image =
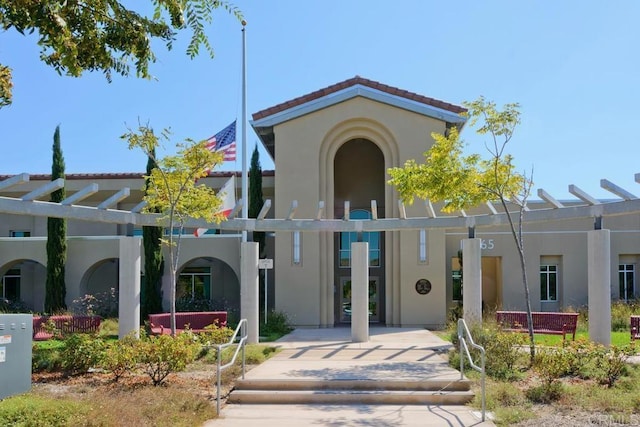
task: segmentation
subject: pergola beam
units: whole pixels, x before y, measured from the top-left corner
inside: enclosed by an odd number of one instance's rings
[[[25,173],[21,173],[21,174],[16,175],[4,180],[0,182],[0,190],[4,190],[11,187],[28,182],[29,182],[30,179],[29,174]]]
[[[26,202],[16,198],[0,197],[0,213],[17,214],[46,217],[56,217],[98,222],[129,224],[140,226],[157,226],[162,215],[146,213],[136,213],[114,209],[100,210],[94,207],[73,205],[65,206],[57,203],[40,201]],[[209,223],[201,219],[188,219],[185,223],[185,227],[194,228],[212,228],[235,231],[247,230],[264,231],[311,231],[344,232],[357,231],[355,221],[345,221],[341,219],[326,219],[322,220],[312,219],[242,219],[231,217],[219,224]],[[439,228],[466,229],[470,226],[478,227],[494,227],[508,225],[508,221],[504,212],[494,215],[481,215],[465,217],[450,216],[433,218],[384,218],[373,221],[369,220],[357,221],[362,231],[391,231]],[[570,206],[559,209],[549,209],[531,210],[525,214],[524,219],[526,223],[567,220],[603,216],[615,216],[640,213],[640,198],[628,201],[623,200],[593,205]]]
[[[378,219],[377,206],[377,201],[375,200],[371,200],[371,210],[372,220],[376,220]]]
[[[64,178],[57,178],[57,179],[46,184],[38,188],[23,196],[22,199],[24,201],[32,201],[50,194],[59,189],[64,188]]]
[[[620,197],[625,200],[630,200],[637,199],[637,197],[631,193],[622,188],[608,180],[604,179],[601,179],[600,184],[601,188],[602,188]]]
[[[262,207],[257,216],[257,219],[264,219],[266,216],[271,207],[271,199],[266,199]]]
[[[98,184],[93,183],[74,193],[74,194],[60,202],[63,205],[72,205],[80,201],[85,199],[98,192],[99,188]]]
[[[572,184],[567,188],[569,192],[583,201],[591,205],[597,205],[601,203],[596,199],[576,186]]]
[[[431,201],[429,200],[425,200],[425,207],[427,211],[427,215],[432,218],[436,218],[437,216],[434,209]]]
[[[131,212],[136,213],[137,213],[141,212],[143,208],[147,206],[147,201],[143,200],[131,209]]]
[[[400,200],[398,201],[399,215],[400,219],[403,220],[407,219],[405,206],[403,202]]]
[[[537,192],[538,196],[543,200],[550,204],[555,208],[559,209],[564,207],[564,205],[562,204],[553,197],[543,189],[538,189]]]
[[[130,193],[130,189],[125,187],[101,203],[97,207],[98,209],[105,210],[117,205],[121,201],[129,197]]]
[[[242,208],[244,203],[243,199],[239,199],[238,201],[230,213],[228,217],[228,219],[232,219],[236,218],[239,212],[240,212]]]
[[[298,203],[297,200],[293,200],[291,203],[288,215],[287,216],[287,220],[293,220],[294,217],[298,207]]]
[[[315,219],[319,221],[320,220],[322,220],[324,211],[325,205],[324,201],[319,201],[318,206],[316,217]]]

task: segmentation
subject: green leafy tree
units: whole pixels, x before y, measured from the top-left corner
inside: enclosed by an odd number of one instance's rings
[[[219,223],[225,218],[220,212],[222,201],[209,186],[197,183],[198,179],[207,175],[209,171],[222,161],[222,154],[210,151],[206,146],[206,141],[196,142],[188,138],[182,143],[176,144],[177,154],[159,159],[155,157],[154,153],[160,142],[169,140],[169,131],[165,129],[159,137],[149,126],[139,126],[136,132],[131,130],[120,138],[127,140],[129,149],[140,149],[155,161],[156,166],[147,177],[147,187],[144,199],[147,203],[145,210],[149,212],[159,212],[161,216],[160,220],[166,231],[166,236],[161,241],[168,247],[171,275],[170,294],[171,332],[175,336],[176,328],[175,314],[176,308],[176,284],[181,240],[186,220],[190,218],[199,218],[209,222]]]
[[[505,151],[520,120],[519,104],[513,103],[504,105],[502,110],[497,109],[496,104],[481,97],[476,101],[463,103],[467,107],[470,126],[477,126],[476,133],[489,136],[489,141],[484,144],[490,156],[485,160],[478,154],[463,155],[464,144],[456,128],[452,128],[446,135],[436,133],[432,134],[434,143],[425,154],[425,163],[419,164],[413,159],[407,161],[403,168],[392,168],[388,171],[391,177],[389,183],[395,186],[404,202],[411,204],[415,197],[444,203],[443,211],[450,212],[471,207],[487,201],[499,201],[508,219],[509,225],[519,256],[529,328],[531,364],[535,355],[535,351],[529,289],[526,271],[522,225],[527,201],[533,184],[531,177],[517,172],[512,156]],[[514,206],[518,207],[515,213],[510,210]]]
[[[11,69],[8,67],[0,64],[0,108],[1,108],[10,104],[12,99],[12,88],[13,86],[11,78],[12,76]]]
[[[258,215],[264,204],[263,195],[262,174],[262,170],[259,157],[259,152],[256,144],[252,154],[249,172],[249,197],[248,214],[249,218],[257,218]],[[253,231],[253,241],[259,243],[259,250],[260,258],[264,257],[265,243],[265,232]]]
[[[158,226],[143,226],[143,242],[145,258],[144,278],[141,309],[141,320],[146,320],[149,314],[158,313],[162,312],[162,296],[161,291],[162,277],[164,269],[164,260],[162,250],[162,227]],[[151,154],[148,158],[146,170],[146,177],[150,176],[155,166],[155,150],[152,150]],[[149,179],[145,178],[145,195],[149,186]]]
[[[248,214],[249,218],[257,218],[258,215],[264,203],[263,198],[262,175],[262,170],[259,157],[259,152],[256,144],[252,154],[249,172],[249,197]],[[253,241],[259,243],[259,258],[265,258],[265,232],[253,231]],[[259,290],[260,306],[264,306],[265,298],[264,286],[265,278],[263,274],[259,275]]]
[[[78,77],[85,71],[102,71],[109,81],[114,73],[127,76],[133,73],[132,67],[138,77],[150,78],[149,67],[156,59],[152,46],[159,41],[170,50],[180,31],[187,30],[190,34],[190,40],[186,49],[187,55],[192,58],[198,55],[202,46],[212,58],[214,51],[205,32],[205,25],[211,23],[215,9],[224,8],[238,19],[242,20],[242,14],[237,8],[222,0],[155,0],[140,2],[127,2],[119,0],[72,0],[68,1],[50,0],[29,1],[0,0],[0,28],[4,31],[14,29],[22,34],[37,33],[41,60],[61,74]],[[0,63],[0,106],[11,104],[11,68]]]
[[[66,294],[65,275],[65,268],[67,248],[66,239],[66,220],[62,218],[47,218],[47,242],[46,246],[47,254],[47,272],[45,294],[45,311],[49,313],[54,313],[66,309],[65,298]],[[65,178],[65,165],[60,143],[60,129],[58,125],[54,133],[52,171],[51,180],[53,181],[59,178]],[[51,195],[50,202],[61,202],[65,197],[65,188],[54,191]]]

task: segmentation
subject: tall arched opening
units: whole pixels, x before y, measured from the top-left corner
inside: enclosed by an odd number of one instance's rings
[[[385,162],[383,153],[375,143],[363,138],[356,138],[348,141],[337,150],[334,160],[334,218],[341,218],[345,216],[344,202],[349,200],[349,219],[368,219],[372,217],[371,200],[376,200],[378,205],[376,215],[380,218],[384,217],[385,207]],[[334,323],[339,324],[351,323],[351,242],[360,241],[369,242],[369,321],[385,323],[385,267],[384,262],[385,244],[384,233],[379,232],[349,233],[344,232],[334,235],[334,265],[336,292],[334,301],[335,309]]]

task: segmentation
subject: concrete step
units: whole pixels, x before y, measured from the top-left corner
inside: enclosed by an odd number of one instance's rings
[[[312,379],[245,379],[236,381],[234,390],[258,390],[287,391],[340,390],[363,391],[469,391],[472,383],[468,379],[450,381],[434,379],[428,380],[395,380],[343,379],[332,380]]]
[[[394,391],[378,390],[374,391],[352,390],[234,390],[227,399],[227,403],[236,404],[338,404],[342,405],[357,404],[384,405],[464,405],[472,400],[475,395],[470,391]]]
[[[470,391],[471,382],[467,380],[434,379],[428,380],[382,380],[348,379],[329,380],[315,379],[246,379],[238,380],[226,403],[247,404],[368,404],[385,405],[463,405],[471,401],[475,395]]]

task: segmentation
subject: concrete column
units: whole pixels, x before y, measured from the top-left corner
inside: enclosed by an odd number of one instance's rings
[[[140,283],[141,261],[141,237],[121,237],[119,240],[119,271],[118,275],[119,285],[119,329],[118,334],[121,339],[135,330],[136,337],[139,337],[140,322]]]
[[[603,229],[601,230],[593,230],[588,232],[588,257],[587,261],[588,269],[588,305],[589,327],[589,338],[593,341],[608,346],[611,344],[611,273],[610,230]]]
[[[259,282],[258,275],[259,271],[258,267],[259,247],[257,242],[241,242],[241,299],[240,304],[241,314],[241,318],[247,319],[248,344],[254,344],[259,342]]]
[[[355,242],[351,244],[351,333],[353,342],[365,342],[369,341],[369,294],[368,289],[369,285],[368,264],[368,256],[369,248],[367,242]]]
[[[463,317],[468,324],[482,322],[482,292],[481,249],[481,239],[476,238],[462,240],[463,262]]]

